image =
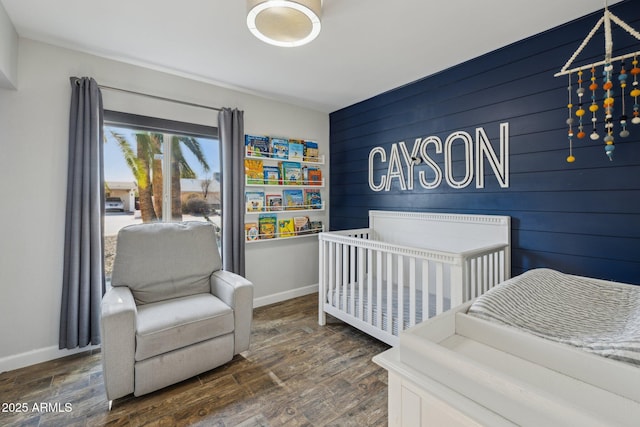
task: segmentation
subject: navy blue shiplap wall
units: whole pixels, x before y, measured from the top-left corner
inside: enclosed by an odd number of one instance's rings
[[[616,147],[613,163],[606,158],[603,140],[574,139],[574,164],[567,163],[567,77],[552,77],[562,67],[603,14],[598,12],[536,36],[524,40],[439,73],[330,114],[330,223],[333,230],[366,227],[368,210],[377,209],[511,215],[512,219],[512,271],[514,275],[535,267],[550,267],[569,273],[640,284],[640,125],[628,125],[632,135],[625,139],[617,137],[619,126],[616,119]],[[475,182],[462,189],[454,189],[444,181],[436,189],[425,189],[417,182],[419,170],[430,170],[423,164],[414,168],[414,190],[401,192],[396,178],[390,191],[374,192],[368,186],[368,157],[372,147],[383,146],[388,156],[392,145],[404,140],[410,151],[415,139],[435,135],[443,141],[454,131],[465,131],[475,138],[476,128],[483,127],[498,153],[500,123],[509,122],[510,170],[510,187],[501,188],[490,167],[485,162],[485,189],[476,189]],[[637,0],[621,2],[609,10],[636,29],[640,29],[640,8]],[[582,65],[603,60],[604,38],[600,30],[573,65]],[[640,43],[614,24],[614,56],[640,50]],[[458,180],[465,169],[461,152],[456,148],[453,171]],[[376,158],[374,174],[377,183],[388,165]],[[616,84],[615,118],[621,114],[620,89]],[[430,155],[444,172],[443,156],[431,150]],[[627,115],[631,112],[632,102],[627,96]],[[601,121],[597,125],[602,136],[604,127]],[[632,60],[626,60],[628,70]],[[590,129],[590,117],[585,121]],[[587,72],[585,87],[589,84]]]

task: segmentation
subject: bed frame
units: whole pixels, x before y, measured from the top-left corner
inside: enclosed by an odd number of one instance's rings
[[[319,325],[326,325],[326,314],[333,316],[392,346],[398,345],[399,332],[477,296],[510,277],[510,217],[506,216],[384,211],[369,211],[369,228],[319,233]]]

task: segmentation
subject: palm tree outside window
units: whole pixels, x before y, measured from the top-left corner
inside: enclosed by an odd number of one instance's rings
[[[220,228],[221,201],[220,194],[220,149],[217,128],[109,111],[105,111],[104,139],[105,199],[105,275],[110,278],[117,232],[126,225],[146,222],[169,221],[210,221]],[[110,204],[121,199],[123,210],[110,209]]]

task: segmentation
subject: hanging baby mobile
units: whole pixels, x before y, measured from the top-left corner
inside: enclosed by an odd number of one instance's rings
[[[619,56],[612,58],[613,44],[611,30],[611,20],[640,41],[640,33],[613,14],[605,6],[604,14],[561,70],[554,77],[568,75],[568,117],[566,121],[568,126],[569,154],[566,160],[570,163],[576,161],[573,152],[573,137],[580,139],[587,137],[594,141],[602,138],[606,155],[612,161],[615,148],[614,128],[619,124],[618,137],[625,138],[629,136],[629,124],[640,125],[640,69],[639,65],[640,51]],[[575,68],[568,69],[589,42],[596,32],[604,23],[605,49],[604,60],[596,63]],[[617,90],[620,91],[619,105],[615,106],[619,113],[616,119],[614,115],[614,104]],[[601,134],[598,128],[599,116],[603,118],[604,126]],[[632,109],[628,111],[626,96],[633,102]],[[630,67],[626,65],[625,61],[631,59]],[[619,66],[614,64],[619,61]],[[574,89],[574,81],[577,85]]]

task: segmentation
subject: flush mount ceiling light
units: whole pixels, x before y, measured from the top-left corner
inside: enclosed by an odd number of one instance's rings
[[[273,45],[283,47],[295,47],[309,43],[317,37],[321,28],[320,18],[322,5],[321,0],[247,0],[248,11],[247,20],[248,29],[259,39]]]

